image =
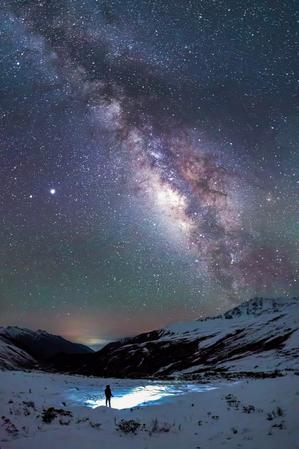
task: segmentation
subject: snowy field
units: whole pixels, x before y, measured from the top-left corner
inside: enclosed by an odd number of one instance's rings
[[[246,380],[230,383],[200,385],[187,383],[155,382],[133,380],[101,379],[33,372],[29,373],[7,371],[0,374],[0,449],[94,449],[166,449],[218,449],[222,447],[256,449],[299,449],[299,432],[298,427],[299,405],[299,377],[292,374],[274,379]],[[111,384],[115,396],[112,399],[112,409],[104,408],[102,391],[107,383]]]

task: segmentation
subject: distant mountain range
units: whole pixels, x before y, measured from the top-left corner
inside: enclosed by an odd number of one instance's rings
[[[254,298],[219,316],[179,323],[160,329],[110,343],[96,353],[84,346],[69,342],[63,338],[51,335],[43,331],[35,332],[14,327],[0,328],[0,366],[7,368],[38,367],[49,370],[64,372],[107,377],[118,377],[187,378],[192,379],[201,378],[206,375],[219,375],[229,377],[246,375],[271,376],[284,371],[294,371],[299,373],[299,297],[292,298]]]
[[[223,314],[215,317],[180,323],[157,330],[108,344],[98,352],[81,356],[57,356],[52,361],[54,368],[60,371],[74,372],[89,375],[112,377],[176,377],[193,378],[202,377],[206,372],[230,376],[251,373],[258,375],[270,375],[276,371],[291,370],[299,370],[299,298],[254,298]]]
[[[73,343],[59,336],[50,334],[42,330],[34,331],[13,326],[7,327],[0,327],[0,367],[8,369],[27,368],[38,368],[47,365],[49,359],[60,354],[84,354],[94,352],[89,348],[81,344]]]

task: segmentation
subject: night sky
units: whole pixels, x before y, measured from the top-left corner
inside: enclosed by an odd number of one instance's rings
[[[0,302],[1,324],[45,329],[91,345],[165,325],[178,320],[217,314],[254,296],[297,295],[296,278],[298,273],[299,103],[299,64],[298,51],[299,9],[297,0],[109,0],[1,0],[0,107]]]

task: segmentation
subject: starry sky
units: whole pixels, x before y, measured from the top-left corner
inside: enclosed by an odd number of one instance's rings
[[[0,304],[1,324],[45,329],[94,346],[116,338],[159,327],[175,321],[217,314],[253,296],[295,295],[299,261],[298,252],[299,84],[299,8],[296,0],[63,0],[2,0],[1,4],[0,37],[0,134]]]

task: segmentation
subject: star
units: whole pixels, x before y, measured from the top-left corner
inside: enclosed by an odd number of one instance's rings
[[[56,193],[56,189],[55,188],[51,188],[50,190],[50,194],[53,195],[57,194]]]

